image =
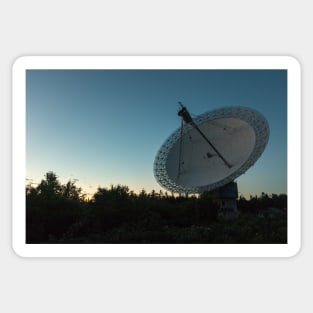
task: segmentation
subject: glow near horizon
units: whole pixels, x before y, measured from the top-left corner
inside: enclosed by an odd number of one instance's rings
[[[267,118],[270,128],[270,136],[268,145],[258,161],[243,175],[237,179],[239,191],[246,196],[265,193],[287,193],[287,72],[283,70],[28,70],[26,84],[26,143],[27,147],[26,156],[27,178],[39,183],[47,171],[55,172],[63,184],[69,180],[78,179],[77,186],[81,187],[85,192],[93,194],[99,188],[117,184],[126,185],[137,193],[144,188],[148,193],[153,189],[157,191],[164,190],[155,180],[153,174],[153,164],[155,155],[167,137],[180,126],[180,119],[177,115],[178,101],[182,101],[195,116],[223,106],[239,105],[251,107],[259,111]]]

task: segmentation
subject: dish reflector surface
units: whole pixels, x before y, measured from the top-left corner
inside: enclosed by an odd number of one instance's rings
[[[232,181],[243,173],[254,164],[264,150],[269,138],[269,127],[267,122],[263,115],[252,109],[244,107],[228,107],[204,113],[193,120],[199,128],[223,156],[231,166],[230,169],[222,160],[191,124],[185,124],[181,135],[181,128],[178,128],[164,143],[157,154],[154,164],[154,173],[157,180],[161,186],[173,192],[179,192],[198,193],[215,189],[224,185]]]

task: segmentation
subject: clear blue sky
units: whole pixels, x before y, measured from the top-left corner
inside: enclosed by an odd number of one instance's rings
[[[26,82],[26,156],[27,178],[38,184],[47,171],[55,171],[62,183],[78,178],[77,184],[87,193],[94,193],[98,187],[108,187],[112,184],[122,184],[137,192],[144,188],[149,193],[153,188],[157,191],[162,189],[155,180],[153,173],[153,164],[156,153],[165,140],[176,128],[180,127],[180,119],[177,115],[178,101],[182,101],[193,115],[198,115],[211,110],[225,106],[245,106],[253,108],[262,113],[268,120],[271,132],[268,145],[259,160],[242,176],[237,179],[239,190],[244,196],[276,193],[287,193],[287,72],[283,70],[28,70]]]

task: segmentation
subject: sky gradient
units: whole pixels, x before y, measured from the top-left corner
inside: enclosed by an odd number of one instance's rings
[[[178,101],[182,101],[194,116],[225,106],[246,106],[256,109],[265,116],[269,123],[270,133],[268,145],[258,161],[243,175],[237,179],[239,191],[245,196],[278,193],[287,193],[287,70],[27,70],[26,83],[26,169],[28,182],[39,183],[47,171],[55,171],[62,183],[78,178],[77,184],[87,193],[92,194],[100,187],[122,184],[137,192],[144,189],[149,193],[152,189],[163,190],[153,176],[153,162],[158,150],[169,135],[180,126],[180,119],[177,115]]]

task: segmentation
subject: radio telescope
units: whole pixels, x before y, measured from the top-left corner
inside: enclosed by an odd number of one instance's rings
[[[219,201],[222,211],[234,215],[238,215],[236,200],[238,196],[237,185],[234,180],[248,170],[262,154],[267,144],[269,136],[269,129],[268,122],[262,114],[251,108],[238,106],[226,107],[207,112],[192,118],[186,107],[180,103],[181,107],[178,114],[182,119],[181,127],[171,134],[158,151],[154,163],[154,175],[159,184],[166,189],[174,193],[197,194],[207,191],[213,191]]]

